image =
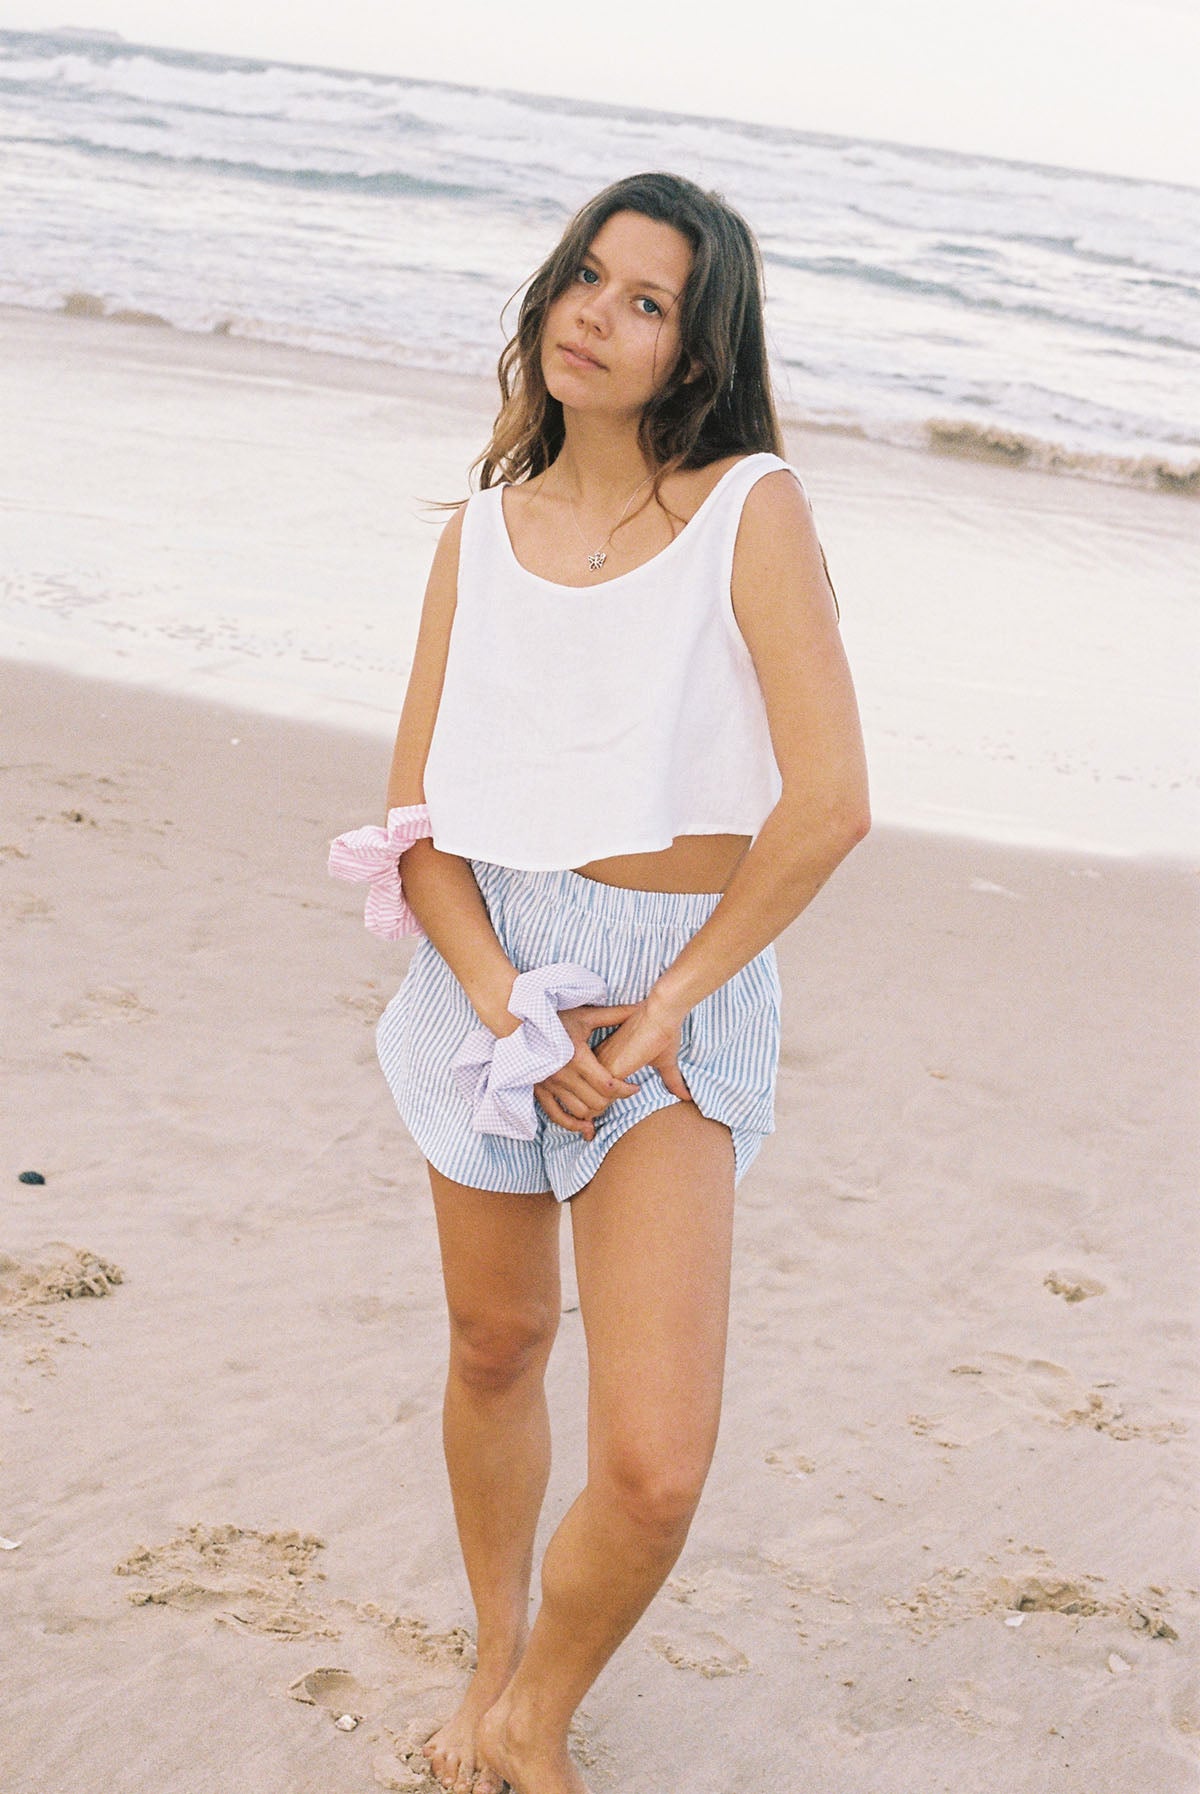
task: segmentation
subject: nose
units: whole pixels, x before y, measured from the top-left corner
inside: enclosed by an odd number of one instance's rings
[[[608,334],[609,324],[606,303],[602,295],[603,291],[600,286],[580,284],[576,309],[577,320],[584,331],[603,337]]]

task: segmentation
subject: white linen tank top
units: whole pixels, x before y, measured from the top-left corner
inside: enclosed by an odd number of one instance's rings
[[[736,536],[746,495],[763,475],[789,466],[772,453],[755,453],[729,468],[673,541],[643,565],[596,586],[571,587],[536,576],[517,562],[505,522],[500,485],[473,494],[463,512],[456,605],[441,697],[423,780],[435,847],[447,852],[516,869],[563,871],[606,856],[663,850],[680,834],[756,834],[782,790],[760,685],[732,606],[731,581]]]

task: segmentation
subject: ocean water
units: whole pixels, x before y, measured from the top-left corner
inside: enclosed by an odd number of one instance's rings
[[[504,339],[502,314],[576,207],[605,180],[646,167],[669,167],[723,192],[748,218],[763,245],[774,368],[785,413],[810,424],[894,443],[1034,465],[1078,477],[1182,492],[1200,492],[1200,192],[1190,188],[825,135],[348,72],[158,49],[86,34],[0,31],[0,301],[40,309],[143,313],[186,332],[220,332],[428,369],[490,375]]]

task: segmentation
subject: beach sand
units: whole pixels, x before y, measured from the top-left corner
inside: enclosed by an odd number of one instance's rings
[[[328,837],[381,813],[385,742],[12,663],[0,670],[5,1209],[0,1266],[0,1508],[3,1656],[0,1785],[6,1794],[341,1794],[424,1787],[411,1750],[453,1700],[469,1661],[467,1593],[456,1552],[438,1435],[445,1327],[426,1180],[374,1063],[372,1027],[407,958],[361,929],[361,893],[324,875]],[[1197,1785],[1196,1225],[1192,1107],[1197,1040],[1196,875],[1181,865],[990,845],[877,826],[780,943],[786,1010],[777,1131],[740,1190],[727,1409],[709,1488],[678,1570],[582,1706],[577,1751],[596,1794],[1132,1794],[1183,1794]],[[570,1293],[549,1377],[558,1451],[543,1526],[558,1519],[582,1478],[583,1339]]]

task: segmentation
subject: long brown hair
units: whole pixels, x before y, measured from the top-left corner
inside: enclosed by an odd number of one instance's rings
[[[572,219],[557,246],[532,276],[521,303],[517,328],[501,354],[498,369],[501,403],[488,445],[472,465],[482,488],[532,479],[551,466],[565,441],[562,404],[548,392],[540,363],[546,310],[575,279],[598,230],[617,212],[630,211],[675,228],[688,240],[694,260],[679,303],[680,355],[664,385],[647,404],[639,424],[639,445],[656,473],[650,497],[657,499],[663,478],[677,468],[699,469],[725,456],[766,451],[782,456],[784,445],[772,394],[766,343],[762,264],[757,244],[746,222],[723,198],[676,174],[648,172],[619,179],[587,202]]]
[[[639,428],[639,445],[655,469],[702,467],[729,454],[762,451],[782,453],[782,439],[771,392],[763,317],[762,271],[757,245],[745,221],[724,200],[680,176],[653,171],[620,179],[590,200],[573,218],[559,243],[532,277],[521,303],[517,328],[501,355],[498,371],[502,402],[489,444],[475,463],[482,487],[532,478],[552,464],[564,440],[562,406],[546,389],[540,357],[545,312],[574,279],[599,229],[614,213],[631,211],[676,228],[688,241],[694,258],[679,305],[680,355],[665,384],[645,408]]]

